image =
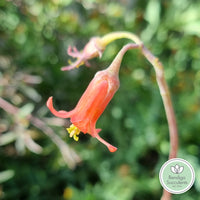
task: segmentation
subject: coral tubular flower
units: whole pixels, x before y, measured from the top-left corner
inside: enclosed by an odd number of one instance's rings
[[[96,138],[102,143],[107,146],[110,152],[114,152],[118,149],[107,142],[99,136],[100,129],[96,129],[96,123],[98,119],[101,115],[119,87],[120,84],[118,75],[120,66],[124,53],[129,49],[133,48],[137,48],[138,46],[134,44],[129,44],[124,46],[107,69],[97,72],[84,93],[80,99],[76,106],[73,110],[68,112],[62,110],[56,111],[53,106],[53,97],[50,97],[47,102],[47,106],[54,115],[61,118],[70,118],[72,125],[67,129],[69,133],[70,137],[74,137],[74,140],[78,141],[80,132],[87,133]]]
[[[70,65],[61,68],[62,71],[69,70],[74,69],[72,68],[77,68],[82,65],[84,64],[89,67],[90,65],[88,61],[86,61],[95,57],[101,57],[102,55],[103,50],[104,52],[105,47],[106,46],[102,45],[101,40],[99,37],[92,37],[88,43],[87,43],[82,52],[80,52],[74,47],[69,46],[68,51],[67,51],[70,56],[77,59],[74,63],[70,63]]]

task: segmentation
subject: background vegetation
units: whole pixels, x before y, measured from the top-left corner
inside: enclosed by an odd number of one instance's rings
[[[120,40],[110,44],[104,53],[102,59],[92,59],[92,68],[83,67],[67,72],[61,72],[60,67],[66,65],[69,58],[66,54],[66,50],[69,45],[74,45],[81,50],[90,38],[97,35],[101,36],[112,31],[129,31],[139,35],[146,45],[163,63],[165,67],[166,78],[171,91],[178,124],[180,144],[179,157],[187,160],[193,165],[196,175],[195,185],[186,193],[179,195],[173,195],[173,199],[192,200],[199,200],[200,184],[200,111],[200,11],[200,2],[196,0],[148,0],[122,0],[118,1],[92,0],[0,0],[0,7],[0,151],[0,199],[54,200],[58,199],[71,200],[132,200],[159,199],[162,193],[162,189],[158,177],[160,167],[168,158],[169,145],[168,128],[162,102],[155,79],[154,71],[138,50],[131,50],[125,55],[120,72],[121,87],[98,122],[97,126],[103,128],[101,136],[119,148],[113,155],[101,143],[87,135],[81,135],[80,141],[76,142],[69,138],[65,129],[69,125],[69,121],[55,118],[46,107],[45,103],[49,96],[54,96],[56,106],[60,109],[71,110],[75,105],[96,71],[106,68],[120,49],[129,40]]]

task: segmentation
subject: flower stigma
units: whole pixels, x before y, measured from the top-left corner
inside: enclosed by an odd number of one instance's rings
[[[80,134],[80,130],[73,124],[70,124],[72,125],[68,128],[67,129],[68,132],[70,137],[74,137],[72,138],[76,141],[80,140],[79,139],[78,135]]]

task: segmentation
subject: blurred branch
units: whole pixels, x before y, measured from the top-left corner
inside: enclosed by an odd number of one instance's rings
[[[15,115],[18,111],[18,108],[9,103],[2,98],[0,96],[0,106],[2,109],[10,114],[11,114]]]
[[[60,151],[64,160],[71,169],[73,169],[76,165],[77,163],[81,162],[81,161],[80,157],[76,154],[76,152],[69,147],[59,136],[54,133],[53,129],[52,129],[43,122],[43,121],[36,117],[30,114],[26,116],[26,119],[30,121],[31,123],[32,124],[46,134],[56,145]],[[3,110],[12,115],[16,116],[19,112],[20,109],[11,104],[2,98],[0,96],[0,106]],[[32,138],[25,138],[28,139],[29,146],[31,149],[36,147],[36,149],[41,150],[39,145],[38,145],[33,141],[32,140],[30,144],[30,139]]]
[[[29,118],[32,124],[36,127],[43,131],[47,136],[51,138],[51,139],[57,146],[61,152],[63,158],[70,168],[74,168],[76,164],[80,162],[81,160],[79,156],[64,142],[63,141],[59,136],[54,133],[53,129],[47,126],[46,125],[43,121],[38,118],[35,117],[31,115],[30,114]]]

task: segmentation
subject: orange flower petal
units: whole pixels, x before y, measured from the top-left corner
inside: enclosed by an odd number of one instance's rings
[[[46,104],[49,109],[52,113],[53,114],[58,117],[63,118],[69,118],[73,112],[73,110],[69,112],[63,110],[57,111],[54,109],[53,104],[53,97],[49,97],[49,99],[48,99]]]

